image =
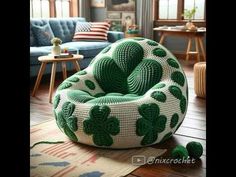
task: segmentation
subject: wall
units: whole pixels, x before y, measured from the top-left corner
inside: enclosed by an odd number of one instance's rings
[[[97,21],[101,22],[99,21],[104,21],[106,18],[106,8],[96,8],[94,7],[90,9],[91,11],[91,21],[97,22],[95,21],[99,22]]]
[[[184,54],[186,50],[187,46],[187,38],[179,37],[166,37],[166,39],[164,43],[164,46],[170,50],[175,53],[182,53]],[[106,18],[106,8],[91,8],[91,20],[94,21],[104,21]],[[137,0],[136,7],[136,17],[137,25],[139,25],[140,18],[141,18],[139,14],[140,14],[140,8],[141,10],[140,1],[142,0]],[[157,41],[159,41],[159,37],[157,33],[155,32],[157,34],[153,35],[156,36],[155,39]],[[204,47],[205,45],[206,40],[204,37]],[[195,48],[191,49],[194,50],[195,50]],[[195,47],[194,44],[193,47]]]

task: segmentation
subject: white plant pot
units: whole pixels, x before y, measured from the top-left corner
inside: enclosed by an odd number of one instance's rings
[[[51,53],[54,55],[60,55],[61,53],[61,48],[58,44],[58,46],[54,45],[52,48]]]

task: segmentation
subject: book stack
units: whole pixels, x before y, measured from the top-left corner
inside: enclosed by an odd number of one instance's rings
[[[50,54],[49,55],[54,57],[55,58],[69,58],[73,57],[73,54],[67,53],[61,53],[60,55],[56,55]]]

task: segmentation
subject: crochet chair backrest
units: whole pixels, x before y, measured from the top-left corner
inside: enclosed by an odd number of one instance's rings
[[[142,95],[146,93],[150,88],[159,83],[163,75],[163,68],[160,63],[163,57],[165,57],[167,53],[163,48],[158,47],[159,44],[153,41],[142,38],[135,38],[131,39],[123,39],[107,47],[97,55],[91,63],[89,67],[93,67],[93,73],[95,78],[99,84],[102,89],[107,93],[114,92],[125,94],[133,94]],[[153,50],[151,56],[150,54],[149,50]]]

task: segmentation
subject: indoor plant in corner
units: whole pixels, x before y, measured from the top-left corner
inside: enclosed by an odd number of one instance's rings
[[[195,7],[189,10],[187,9],[184,10],[184,14],[182,15],[186,18],[184,19],[188,19],[188,21],[185,26],[186,26],[187,29],[192,31],[196,31],[197,29],[195,25],[193,24],[192,20],[196,12],[197,8],[198,7]]]
[[[60,38],[55,37],[53,38],[52,38],[51,42],[53,45],[51,52],[53,55],[60,55],[61,51],[61,49],[60,45],[62,42]]]

